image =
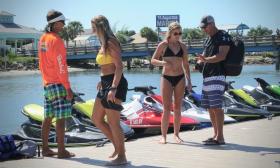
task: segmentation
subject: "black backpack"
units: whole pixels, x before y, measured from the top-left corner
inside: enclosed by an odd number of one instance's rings
[[[4,161],[13,159],[30,158],[36,156],[38,149],[38,158],[40,155],[40,148],[38,144],[35,141],[27,140],[22,141],[16,144],[13,136],[11,135],[0,135],[0,161]]]
[[[17,150],[15,149],[17,149],[14,139],[12,135],[0,135],[0,161],[6,160],[12,158],[14,158],[18,156]]]
[[[238,38],[234,38],[233,40],[232,38],[232,43],[230,47],[230,49],[227,55],[225,60],[223,62],[224,69],[225,71],[225,75],[228,76],[236,76],[240,75],[240,74],[242,70],[244,60],[245,50],[244,42],[240,39]]]

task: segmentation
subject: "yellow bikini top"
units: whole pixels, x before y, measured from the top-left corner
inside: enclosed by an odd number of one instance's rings
[[[111,55],[108,53],[106,53],[106,55],[99,53],[98,53],[96,57],[96,62],[100,65],[110,64],[113,63],[113,59]]]

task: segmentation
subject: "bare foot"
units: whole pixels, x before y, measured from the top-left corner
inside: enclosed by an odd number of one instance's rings
[[[118,156],[117,158],[105,164],[105,166],[116,166],[123,165],[128,163],[126,157],[124,156]]]
[[[74,153],[70,153],[70,152],[66,150],[62,151],[64,152],[58,153],[58,158],[68,158],[73,157],[76,155]]]
[[[42,150],[42,155],[46,157],[50,157],[58,154],[58,153],[53,151],[50,149],[44,149],[46,150]]]
[[[119,152],[115,151],[108,157],[110,158],[114,158],[118,153]]]
[[[167,142],[166,143],[166,138],[162,137],[159,142],[161,144],[166,144]]]
[[[174,138],[177,144],[178,143],[179,144],[185,142],[178,136],[174,136]]]

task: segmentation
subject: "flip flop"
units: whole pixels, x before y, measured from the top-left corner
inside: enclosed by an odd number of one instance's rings
[[[220,142],[216,140],[211,140],[213,141],[208,141],[203,144],[205,145],[225,145],[225,142]]]
[[[211,137],[212,138],[205,139],[207,140],[201,141],[204,143],[215,140]]]
[[[61,155],[58,155],[58,158],[62,159],[66,158],[70,158],[75,156],[75,154],[70,152],[66,152]]]
[[[47,157],[51,157],[59,154],[56,152],[52,152],[54,151],[50,152],[45,152],[47,153],[42,152],[42,156]]]

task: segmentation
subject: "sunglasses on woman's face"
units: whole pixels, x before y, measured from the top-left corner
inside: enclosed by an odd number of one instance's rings
[[[182,35],[182,32],[178,32],[180,33],[176,32],[172,34],[175,36],[181,35],[180,36]]]

